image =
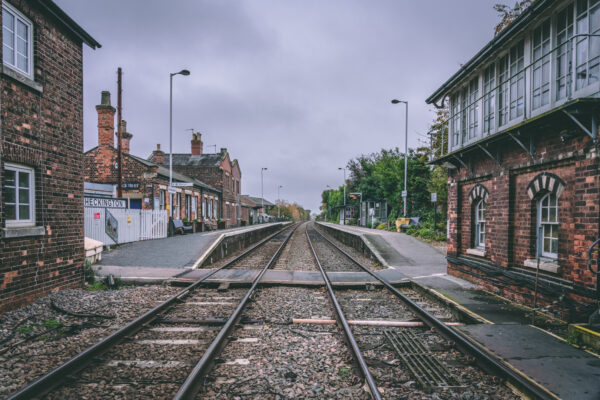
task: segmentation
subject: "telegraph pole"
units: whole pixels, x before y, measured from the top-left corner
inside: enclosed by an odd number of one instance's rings
[[[118,92],[117,115],[117,137],[118,143],[117,147],[118,179],[118,184],[117,197],[122,197],[122,148],[121,144],[122,140],[122,70],[119,66],[118,71]]]

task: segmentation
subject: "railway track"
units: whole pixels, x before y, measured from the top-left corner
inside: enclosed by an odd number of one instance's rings
[[[232,328],[239,320],[243,310],[254,293],[257,285],[265,271],[272,266],[298,225],[293,225],[276,232],[126,325],[12,395],[8,399],[29,399],[42,397],[53,399],[88,397],[95,398],[168,398],[185,399],[194,397],[198,389],[198,383],[210,367],[213,359],[224,345]],[[207,288],[204,282],[218,271],[227,268],[239,268],[240,264],[247,268],[260,268],[260,272],[249,289],[228,289],[226,295],[215,288]]]
[[[408,374],[425,393],[433,391],[451,392],[455,390],[460,391],[475,383],[469,380],[470,370],[475,362],[490,373],[491,384],[497,377],[508,381],[531,398],[550,399],[555,398],[534,382],[513,370],[491,353],[469,339],[459,331],[451,327],[452,317],[440,309],[426,309],[421,297],[418,293],[395,288],[379,275],[357,260],[316,229],[310,229],[305,234],[327,287],[328,294],[336,312],[336,317],[343,330],[356,362],[373,398],[396,398],[404,390],[395,383],[403,376]],[[339,270],[340,262],[335,262],[340,256],[353,265],[356,271],[366,272],[382,284],[384,288],[365,292],[362,299],[351,295],[346,291],[334,289],[328,277],[328,272]],[[350,327],[349,319],[360,319],[381,320],[373,325]],[[409,323],[401,328],[385,326],[390,319]],[[431,329],[409,325],[415,318]],[[401,364],[391,364],[385,360],[400,359]],[[505,398],[518,397],[508,390]],[[456,354],[455,347],[462,354]]]
[[[477,387],[470,396],[478,399],[482,393],[491,393],[504,399],[519,397],[500,381],[506,380],[531,397],[552,398],[540,387],[507,367],[494,356],[451,327],[457,320],[447,308],[408,288],[397,289],[309,224],[305,223],[280,230],[230,260],[125,326],[14,394],[8,399],[117,398],[172,398],[176,399],[253,398],[394,398],[432,393],[444,397],[458,395]],[[257,288],[267,269],[320,271],[326,289],[281,286]],[[205,281],[220,270],[225,269],[256,269],[260,271],[248,289],[208,286]],[[381,285],[362,290],[333,286],[328,277],[328,272],[360,272],[372,275]],[[489,373],[483,372],[476,363]]]

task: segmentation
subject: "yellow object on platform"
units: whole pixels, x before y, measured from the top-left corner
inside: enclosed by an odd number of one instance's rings
[[[398,218],[397,217],[395,225],[396,224],[397,233],[401,231],[401,226],[404,225],[409,225],[410,223],[410,218]]]

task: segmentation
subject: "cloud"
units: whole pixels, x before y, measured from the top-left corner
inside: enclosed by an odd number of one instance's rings
[[[110,90],[116,104],[116,70],[120,65],[124,70],[123,116],[134,136],[131,144],[133,153],[146,158],[158,142],[168,149],[169,74],[186,67],[193,73],[188,77],[174,76],[174,152],[189,152],[190,127],[202,132],[206,151],[213,151],[207,146],[227,147],[232,157],[239,160],[243,175],[242,188],[245,193],[260,195],[260,167],[268,167],[264,182],[265,196],[273,201],[277,195],[277,185],[283,185],[282,198],[318,210],[321,191],[328,185],[342,185],[342,174],[337,168],[356,156],[404,144],[404,107],[389,104],[393,97],[409,100],[409,146],[417,146],[417,132],[425,133],[433,115],[423,100],[448,78],[489,40],[497,18],[492,8],[496,0],[468,1],[327,0],[247,0],[103,1],[57,0],[58,4],[104,46],[99,50],[84,49],[84,149],[95,147],[97,140],[95,105],[100,101],[100,90]]]

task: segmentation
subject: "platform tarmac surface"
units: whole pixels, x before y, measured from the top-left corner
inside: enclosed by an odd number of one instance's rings
[[[247,231],[266,227],[273,224],[262,224],[246,227],[234,228],[223,230],[181,235],[177,235],[173,237],[135,242],[121,245],[111,251],[102,253],[102,259],[97,265],[106,270],[109,267],[137,267],[139,272],[148,275],[164,276],[170,272],[166,270],[161,273],[143,270],[142,268],[180,269],[193,266],[196,261],[224,234]],[[114,268],[114,271],[120,271],[124,268]],[[182,271],[178,271],[171,274],[174,275]]]
[[[562,399],[600,399],[600,358],[594,355],[574,347],[562,340],[535,327],[528,325],[531,319],[526,310],[496,296],[483,292],[467,281],[446,274],[446,259],[437,249],[406,234],[351,226],[343,226],[327,223],[328,226],[362,236],[368,243],[370,248],[389,266],[412,280],[437,291],[445,297],[481,317],[490,323],[464,326],[460,328],[465,334],[486,347],[524,374],[532,378]]]

